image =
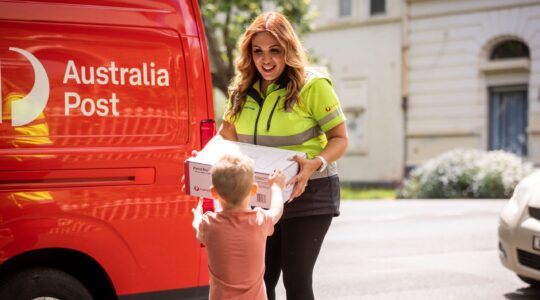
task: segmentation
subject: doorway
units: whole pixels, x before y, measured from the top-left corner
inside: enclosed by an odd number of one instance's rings
[[[527,136],[528,116],[528,95],[527,86],[521,85],[517,86],[495,87],[489,88],[489,150],[503,150],[523,157],[528,155],[528,140]]]

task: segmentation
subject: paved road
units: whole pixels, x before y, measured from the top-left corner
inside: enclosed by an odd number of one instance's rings
[[[488,300],[500,299],[519,300],[540,299],[540,291],[532,289],[499,263],[497,248],[497,230],[498,214],[506,202],[502,200],[422,200],[418,201],[391,200],[387,201],[342,201],[342,216],[335,219],[326,238],[315,270],[314,285],[316,300],[345,300],[349,299],[392,300],[400,299],[433,300],[459,299]],[[278,286],[278,299],[286,299],[282,284]]]

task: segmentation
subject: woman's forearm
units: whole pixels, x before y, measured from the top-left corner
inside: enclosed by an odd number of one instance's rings
[[[345,123],[341,123],[326,133],[328,141],[327,145],[319,155],[323,157],[328,163],[332,163],[342,157],[345,153],[347,149],[348,145],[348,135],[346,129]]]
[[[329,140],[327,145],[319,155],[325,158],[328,163],[331,163],[337,160],[343,156],[347,149],[348,145],[348,140],[347,138],[339,137],[334,137]]]

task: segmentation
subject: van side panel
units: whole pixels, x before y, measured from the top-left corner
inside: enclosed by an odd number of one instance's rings
[[[21,253],[39,249],[65,248],[85,253],[99,263],[108,275],[118,295],[129,295],[171,290],[191,289],[208,283],[208,272],[198,268],[207,264],[191,228],[191,208],[196,205],[196,199],[185,195],[180,189],[183,162],[195,148],[200,150],[199,124],[202,119],[213,119],[212,99],[208,98],[207,59],[202,47],[194,11],[189,1],[57,1],[0,1],[0,89],[2,101],[0,131],[0,264]]]
[[[95,0],[44,0],[10,1],[2,0],[0,4],[2,8],[1,19],[6,20],[13,20],[33,22],[37,21],[71,23],[76,24],[99,24],[142,27],[149,28],[156,27],[173,29],[181,35],[198,36],[198,30],[194,10],[189,0],[139,0],[135,1],[127,0],[109,0],[105,1]]]
[[[32,136],[11,124],[13,113],[25,113],[11,109],[11,102],[3,109],[5,120],[2,124],[0,141],[2,149],[22,136],[29,141],[16,148],[102,147],[109,146],[169,146],[187,143],[188,105],[187,84],[181,38],[172,30],[129,27],[13,22],[0,22],[3,47],[0,51],[2,63],[3,90],[5,97],[15,101],[27,94],[38,80],[34,79],[33,67],[24,56],[10,48],[22,49],[33,54],[45,68],[50,90],[47,104],[43,112],[42,121],[48,123],[50,143],[31,142]],[[36,36],[31,39],[21,40],[20,36]],[[185,134],[177,135],[179,130]]]

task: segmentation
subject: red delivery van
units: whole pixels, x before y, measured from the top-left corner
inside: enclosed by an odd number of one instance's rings
[[[45,297],[64,300],[149,299],[206,299],[208,294],[208,277],[206,257],[191,228],[192,215],[197,199],[186,195],[180,189],[184,160],[215,134],[209,66],[202,23],[196,0],[38,0],[0,0],[0,92],[2,100],[0,130],[0,299],[23,300]]]

